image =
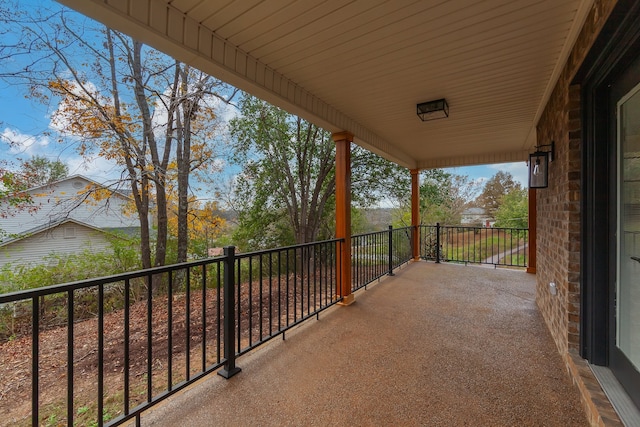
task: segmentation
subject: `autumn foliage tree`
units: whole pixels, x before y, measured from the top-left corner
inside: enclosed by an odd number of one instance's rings
[[[420,213],[421,222],[425,224],[433,224],[437,223],[453,225],[461,222],[462,213],[477,190],[477,183],[465,175],[460,175],[448,172],[442,169],[430,169],[422,172],[421,176],[420,193]]]
[[[434,225],[438,223],[445,225],[455,225],[461,222],[462,213],[478,190],[478,184],[466,175],[459,175],[440,168],[424,170],[420,174],[419,206],[420,214],[420,223],[427,225]],[[403,202],[400,208],[396,213],[396,224],[404,226],[411,224],[411,212],[410,201],[407,197]]]
[[[178,217],[177,204],[170,204],[169,217],[169,226],[170,234],[177,236],[179,227],[184,224],[187,231],[190,244],[190,249],[194,255],[201,257],[209,256],[207,250],[216,239],[220,236],[224,229],[226,221],[216,214],[218,207],[216,202],[209,201],[204,204],[192,196],[189,205],[189,209],[187,213],[186,221],[179,221]]]
[[[79,153],[88,161],[98,157],[108,159],[121,170],[120,178],[111,184],[112,189],[126,189],[131,195],[140,224],[141,254],[143,268],[165,264],[169,229],[169,206],[167,188],[170,182],[175,182],[178,250],[176,262],[185,261],[187,257],[189,204],[191,200],[190,176],[194,170],[205,170],[212,167],[215,154],[213,145],[218,128],[215,111],[221,100],[227,102],[234,92],[219,81],[184,64],[168,57],[123,34],[87,20],[75,23],[62,8],[46,16],[33,16],[23,10],[9,22],[23,37],[13,46],[5,46],[0,50],[28,56],[32,61],[24,72],[2,73],[4,80],[26,83],[30,96],[45,103],[57,105],[52,114],[52,123],[64,143],[73,143]],[[151,231],[155,225],[155,237]]]
[[[482,191],[476,200],[476,205],[483,207],[490,216],[495,217],[495,216],[503,201],[503,197],[513,191],[521,188],[519,183],[514,180],[512,175],[508,172],[502,171],[498,171],[495,175],[486,182]]]

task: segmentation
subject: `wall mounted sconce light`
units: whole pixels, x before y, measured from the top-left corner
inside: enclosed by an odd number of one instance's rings
[[[449,108],[445,98],[435,100],[417,104],[417,114],[419,118],[423,121],[445,118],[449,116]]]
[[[555,143],[552,141],[549,145],[536,146],[536,152],[529,154],[529,188],[544,188],[548,187],[548,173],[549,163],[553,161],[555,152],[554,153]],[[546,148],[546,152],[542,150]]]

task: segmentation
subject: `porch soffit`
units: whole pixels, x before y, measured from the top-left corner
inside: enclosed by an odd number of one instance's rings
[[[408,168],[425,168],[522,161],[535,144],[535,127],[594,0],[392,0],[362,0],[58,0],[64,4],[240,88],[334,132],[347,130],[355,135],[355,142]],[[449,101],[450,118],[422,123],[415,114],[416,103],[445,97]]]

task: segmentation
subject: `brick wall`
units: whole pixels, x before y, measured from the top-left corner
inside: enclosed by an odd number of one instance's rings
[[[580,88],[570,83],[614,6],[617,0],[596,0],[563,70],[538,124],[537,135],[539,146],[555,141],[555,158],[549,168],[549,188],[537,190],[537,302],[561,354],[577,353],[579,349],[580,303],[580,214],[581,136]],[[548,284],[555,281],[558,290],[557,295],[550,295]]]
[[[536,190],[537,210],[537,257],[536,268],[537,282],[536,301],[558,348],[564,358],[569,374],[580,391],[583,403],[590,425],[599,426],[615,426],[622,425],[588,367],[587,363],[579,358],[580,310],[580,245],[581,149],[582,137],[581,132],[580,87],[570,84],[610,13],[617,0],[595,0],[592,8],[537,126],[538,145],[545,145],[555,141],[555,159],[549,168],[549,188]],[[549,282],[556,282],[558,293],[554,296],[549,291]]]

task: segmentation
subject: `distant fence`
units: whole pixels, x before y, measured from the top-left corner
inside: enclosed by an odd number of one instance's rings
[[[352,291],[359,289],[386,275],[391,275],[394,269],[411,260],[412,256],[412,227],[394,228],[390,226],[388,230],[351,236],[352,284]]]
[[[514,228],[495,228],[452,226],[444,226],[437,224],[433,226],[420,226],[421,256],[425,259],[437,262],[450,262],[482,264],[490,264],[496,266],[526,267],[528,263],[528,229]]]

